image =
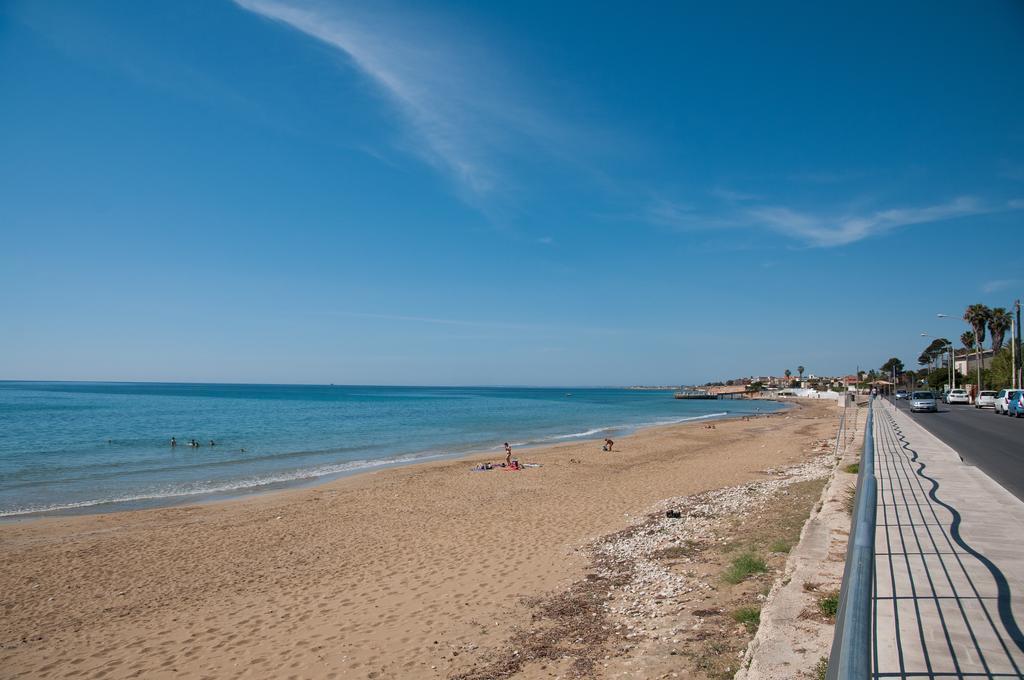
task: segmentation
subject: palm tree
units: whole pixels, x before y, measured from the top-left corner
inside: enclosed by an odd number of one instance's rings
[[[979,346],[984,341],[986,326],[991,316],[991,311],[987,306],[977,303],[967,307],[963,316],[963,320],[969,324],[972,328]]]
[[[1001,348],[1006,331],[1010,329],[1011,325],[1011,317],[1005,308],[998,307],[991,310],[987,326],[991,336],[991,343],[993,354],[998,353]]]
[[[966,331],[960,336],[960,340],[964,348],[969,351],[974,349],[974,335],[972,331]]]
[[[788,383],[790,378],[792,374],[791,370],[787,368],[784,372],[785,377],[787,382]],[[788,384],[786,385],[788,388]]]
[[[963,320],[967,322],[972,328],[975,336],[975,352],[977,365],[976,369],[978,382],[977,389],[980,390],[984,387],[981,384],[981,361],[980,352],[985,336],[986,325],[991,316],[991,310],[986,306],[978,302],[967,307],[963,316]]]
[[[805,370],[805,367],[801,365],[797,367],[797,370],[800,377],[801,382],[802,380],[802,376]]]

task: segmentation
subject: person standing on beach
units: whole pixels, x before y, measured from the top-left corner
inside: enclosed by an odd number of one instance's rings
[[[508,442],[504,442],[504,446],[506,454],[506,465],[509,466],[511,465],[512,448]]]

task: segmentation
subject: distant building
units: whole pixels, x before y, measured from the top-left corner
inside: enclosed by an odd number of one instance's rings
[[[970,379],[972,372],[976,372],[978,364],[978,355],[975,351],[962,349],[955,352],[954,359],[954,370]],[[990,368],[994,353],[991,349],[985,349],[980,352],[981,360],[981,367],[984,369]],[[943,366],[948,366],[948,360],[943,362]]]

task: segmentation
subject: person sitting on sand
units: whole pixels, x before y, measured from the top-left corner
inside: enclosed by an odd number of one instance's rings
[[[614,441],[607,437],[604,441],[603,451],[611,452],[613,449]]]
[[[512,448],[508,442],[504,442],[504,446],[506,454],[506,465],[511,465]]]

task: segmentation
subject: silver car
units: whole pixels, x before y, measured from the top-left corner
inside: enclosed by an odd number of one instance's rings
[[[910,398],[910,408],[911,412],[937,412],[937,402],[933,393],[929,391],[914,391]]]

